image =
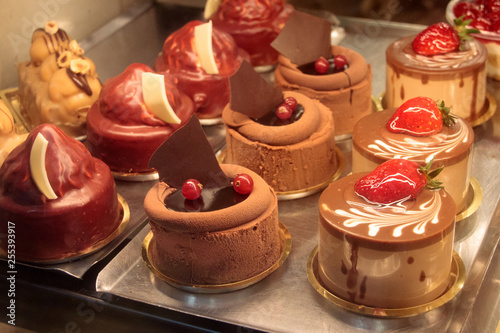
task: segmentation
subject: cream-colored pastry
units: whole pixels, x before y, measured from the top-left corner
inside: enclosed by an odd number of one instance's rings
[[[64,30],[58,28],[56,22],[47,22],[45,29],[37,29],[33,34],[30,50],[30,61],[18,64],[19,84],[19,96],[21,113],[33,127],[43,123],[52,123],[59,127],[67,134],[74,137],[85,135],[85,128],[87,112],[90,107],[98,98],[101,88],[101,84],[96,73],[95,64],[89,59],[83,56],[84,52],[76,40],[72,40]]]
[[[17,134],[15,125],[14,120],[10,112],[4,102],[0,100],[0,167],[4,161],[11,151],[26,139],[27,134]]]

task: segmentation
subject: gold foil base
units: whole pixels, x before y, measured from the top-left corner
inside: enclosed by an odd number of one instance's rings
[[[128,204],[122,196],[118,194],[118,201],[120,208],[120,217],[121,221],[117,228],[106,238],[96,243],[90,247],[86,249],[81,251],[75,252],[63,258],[42,259],[30,258],[24,258],[16,255],[16,260],[27,263],[38,264],[48,264],[46,265],[65,263],[74,261],[80,259],[85,256],[89,255],[101,249],[107,245],[112,241],[118,237],[125,229],[130,219],[130,212]],[[6,257],[6,254],[2,249],[0,255],[2,257]]]
[[[483,194],[482,189],[479,183],[475,178],[471,176],[469,184],[468,197],[467,199],[468,205],[463,211],[456,215],[456,222],[463,220],[467,218],[473,214],[479,207],[481,203],[483,198]]]
[[[156,171],[140,173],[131,173],[123,172],[111,171],[112,175],[114,179],[119,180],[135,182],[149,181],[153,180],[157,180],[159,179],[159,175]]]
[[[174,287],[188,292],[209,294],[212,293],[225,293],[243,289],[257,283],[265,278],[281,266],[287,258],[291,249],[291,236],[286,227],[280,222],[279,224],[281,241],[283,242],[283,248],[280,258],[270,267],[268,269],[257,275],[244,280],[226,284],[214,285],[192,285],[177,281],[163,274],[154,266],[149,257],[149,247],[153,235],[152,231],[148,233],[143,242],[142,249],[142,257],[149,270],[156,276]]]
[[[335,147],[337,163],[338,167],[334,175],[328,180],[316,185],[303,189],[291,191],[281,191],[283,192],[275,191],[279,201],[280,200],[292,200],[306,197],[316,193],[322,190],[328,186],[332,182],[338,179],[342,173],[345,166],[345,159],[343,154],[341,150],[336,146]],[[216,154],[218,162],[221,164],[225,163],[226,156],[227,152],[225,148]]]
[[[453,252],[452,261],[452,266],[449,278],[449,284],[447,290],[438,298],[430,302],[416,306],[404,308],[394,308],[388,309],[372,307],[353,303],[337,296],[329,291],[322,284],[318,274],[318,260],[317,255],[318,249],[317,245],[310,255],[307,264],[307,273],[308,279],[314,289],[326,299],[332,303],[342,308],[356,313],[373,317],[384,318],[400,318],[413,316],[424,313],[441,306],[453,299],[463,287],[465,280],[465,266],[460,256],[455,252]]]
[[[22,115],[20,109],[20,105],[18,93],[18,88],[13,88],[0,91],[0,98],[4,101],[11,112],[13,116],[16,126],[17,133],[21,134],[30,132],[35,126],[27,119]],[[86,135],[82,135],[74,138],[75,139],[82,142],[86,139]]]
[[[496,112],[497,108],[497,104],[495,98],[488,92],[486,92],[486,97],[484,105],[480,113],[479,117],[474,120],[468,121],[471,127],[475,127],[484,123],[491,119]],[[378,99],[380,107],[379,111],[386,109],[385,91],[379,95]]]

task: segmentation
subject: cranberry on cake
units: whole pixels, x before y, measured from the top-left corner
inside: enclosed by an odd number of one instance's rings
[[[85,254],[97,244],[115,232],[121,223],[120,209],[114,182],[109,169],[103,162],[92,157],[82,143],[68,136],[53,124],[41,124],[31,131],[26,140],[12,151],[0,168],[0,232],[6,236],[9,223],[14,224],[16,232],[16,259],[28,261],[56,261]],[[7,238],[0,238],[0,249],[7,251]]]
[[[18,65],[19,86],[18,90],[21,114],[26,118],[32,127],[45,123],[52,123],[59,127],[67,134],[73,137],[82,137],[85,133],[86,119],[88,110],[97,99],[100,93],[101,85],[94,64],[90,59],[83,56],[84,52],[78,44],[76,40],[72,40],[64,30],[60,29],[55,21],[46,22],[45,29],[38,29],[33,33],[30,50],[30,61],[23,62]]]
[[[330,111],[324,105],[298,92],[282,92],[266,82],[248,63],[244,62],[230,80],[231,100],[224,110],[223,119],[226,126],[226,149],[225,162],[244,166],[257,173],[276,191],[280,194],[304,190],[328,183],[338,171],[339,167],[337,160],[334,132],[334,122]]]
[[[436,102],[432,98],[419,96],[408,100],[398,108],[394,108],[374,113],[360,120],[354,128],[353,137],[352,165],[353,173],[369,171],[386,161],[396,158],[408,159],[424,165],[433,159],[435,167],[445,167],[440,177],[447,191],[456,203],[457,214],[466,209],[472,166],[472,158],[474,138],[474,132],[469,124],[462,119],[450,113],[450,108],[446,107],[443,101]]]
[[[331,34],[332,24],[324,19],[298,11],[293,11],[283,29],[271,45],[281,53],[275,73],[275,85],[286,91],[294,91],[305,95],[312,99],[316,99],[329,108],[335,123],[335,135],[342,135],[351,134],[354,124],[362,117],[372,112],[371,86],[372,72],[371,67],[360,54],[352,50],[341,46],[331,45]]]
[[[163,75],[156,74],[149,66],[135,63],[127,67],[123,73],[105,82],[98,100],[91,108],[88,114],[87,125],[87,139],[85,143],[92,155],[102,160],[115,172],[141,174],[153,172],[148,163],[153,153],[174,131],[186,123],[194,112],[194,106],[192,100],[185,94],[180,92],[175,85],[176,81],[168,72]]]
[[[454,111],[456,115],[468,121],[473,121],[480,117],[484,110],[486,95],[486,67],[485,63],[488,55],[485,46],[467,35],[471,31],[463,26],[467,23],[458,20],[456,26],[452,27],[446,23],[437,23],[428,27],[417,35],[404,37],[393,42],[386,50],[386,85],[385,102],[387,108],[397,107],[410,98],[422,96],[445,100]]]
[[[371,173],[354,173],[332,183],[322,194],[319,200],[319,213],[318,278],[326,289],[338,296],[353,303],[379,308],[390,309],[418,306],[437,299],[448,287],[452,262],[455,221],[455,202],[437,181],[428,179],[436,175],[436,171],[429,172],[429,166],[422,168],[417,163],[401,159],[386,161]]]
[[[168,71],[178,81],[177,85],[179,90],[191,97],[195,104],[196,114],[199,119],[213,120],[215,118],[220,118],[223,109],[229,100],[229,92],[228,77],[236,71],[243,59],[248,60],[249,56],[245,51],[237,47],[232,37],[228,33],[212,27],[212,22],[205,23],[196,20],[189,22],[181,28],[170,35],[165,41],[161,53],[155,61],[155,70],[161,73]]]
[[[256,276],[274,267],[280,258],[285,245],[279,226],[276,195],[263,179],[253,172],[241,166],[225,164],[219,165],[208,142],[197,118],[193,116],[189,122],[178,130],[160,146],[151,159],[150,164],[159,171],[160,180],[146,195],[144,206],[149,219],[152,235],[148,248],[148,258],[152,265],[175,286],[211,286],[237,283]]]
[[[215,27],[228,33],[234,38],[236,45],[249,53],[252,66],[259,66],[272,65],[277,63],[278,53],[270,44],[277,36],[283,27],[291,12],[294,10],[292,5],[288,4],[283,0],[275,0],[271,1],[261,0],[223,0],[218,7],[215,13],[206,13],[206,16],[212,20]]]

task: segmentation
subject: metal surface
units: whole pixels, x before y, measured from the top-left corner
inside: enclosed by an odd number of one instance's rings
[[[472,215],[457,223],[454,249],[463,260],[467,274],[463,289],[456,297],[446,304],[423,314],[404,318],[381,319],[365,316],[345,310],[331,303],[316,292],[307,279],[306,264],[310,254],[317,244],[318,216],[317,204],[320,193],[302,199],[279,202],[279,219],[286,225],[292,236],[292,250],[285,264],[262,281],[248,288],[230,293],[213,295],[200,295],[179,290],[169,285],[150,272],[141,258],[141,244],[150,230],[147,225],[97,276],[96,290],[152,305],[256,329],[281,332],[358,332],[361,328],[369,331],[442,332],[484,332],[497,326],[499,316],[498,293],[490,294],[486,288],[498,283],[499,263],[490,259],[500,256],[496,250],[500,234],[500,209],[497,205],[500,194],[500,157],[496,156],[500,148],[500,113],[497,112],[490,120],[473,128],[476,135],[472,174],[482,187],[484,198],[478,210]],[[371,20],[341,18],[341,26],[345,28],[346,36],[341,45],[354,49],[362,54],[373,67],[373,95],[377,96],[385,90],[385,49],[395,38],[416,33],[422,26],[397,24]],[[347,160],[343,176],[351,170],[351,140],[345,140],[338,144]],[[488,89],[498,102],[500,96],[500,83],[489,82]],[[214,133],[213,142],[222,145],[223,141],[217,140],[217,134],[222,134],[222,130]]]

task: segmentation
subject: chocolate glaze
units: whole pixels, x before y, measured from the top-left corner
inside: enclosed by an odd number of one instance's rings
[[[165,206],[170,210],[180,212],[210,212],[230,207],[243,201],[249,196],[247,195],[242,195],[236,192],[232,186],[228,186],[226,187],[219,187],[207,189],[204,189],[201,197],[195,200],[185,199],[180,190],[174,192],[165,198]]]
[[[439,222],[425,224],[425,234],[417,234],[413,232],[413,226],[408,226],[403,229],[400,237],[394,237],[393,232],[395,227],[408,222],[409,216],[402,212],[398,213],[392,212],[390,217],[393,224],[380,227],[376,236],[370,236],[367,223],[360,223],[356,226],[347,226],[343,223],[350,218],[338,215],[328,208],[333,208],[337,211],[347,212],[354,207],[352,203],[367,204],[364,199],[354,193],[354,182],[368,173],[357,173],[340,179],[331,184],[322,194],[319,201],[320,215],[320,224],[332,235],[342,240],[347,239],[354,249],[354,238],[356,247],[363,247],[375,249],[381,251],[388,251],[417,249],[433,243],[453,231],[454,227],[455,205],[454,200],[443,189],[438,192],[423,189],[416,200],[409,200],[401,203],[407,210],[418,211],[420,206],[433,198],[436,192],[441,199],[441,203],[436,216]],[[375,223],[384,221],[375,216],[367,218],[366,222]]]
[[[427,142],[423,140],[430,140],[426,150],[421,150],[417,153],[409,152],[413,147],[408,143],[406,149],[402,147],[403,153],[398,153],[413,161],[420,163],[424,163],[431,153],[436,153],[433,166],[436,167],[442,166],[445,160],[447,165],[452,165],[464,159],[469,154],[474,142],[474,133],[470,125],[461,119],[457,119],[457,124],[451,127],[443,126],[441,133],[435,135],[445,134],[448,139],[447,144],[454,144],[453,149],[449,150],[442,150],[437,142],[432,142],[432,136],[419,138],[400,133],[392,133],[388,131],[386,125],[390,118],[397,109],[393,108],[370,114],[366,117],[360,120],[356,125],[353,132],[353,147],[365,157],[378,164],[393,158],[397,153],[392,153],[388,152],[386,157],[374,146],[378,140],[389,146],[395,146],[395,144],[388,142],[389,139],[396,140],[400,143],[409,137],[421,142]],[[467,131],[467,139],[464,143],[463,140],[451,141],[453,136],[458,134],[461,129]]]
[[[274,109],[266,114],[266,115],[260,118],[256,119],[251,119],[260,124],[267,126],[283,126],[291,124],[299,120],[303,114],[304,110],[303,106],[299,104],[293,112],[290,118],[286,119],[281,119],[277,117],[276,113],[276,109]]]
[[[85,92],[88,96],[92,96],[92,90],[87,80],[86,75],[79,73],[75,73],[70,69],[71,68],[67,66],[66,71],[69,77],[72,81],[77,87]]]

